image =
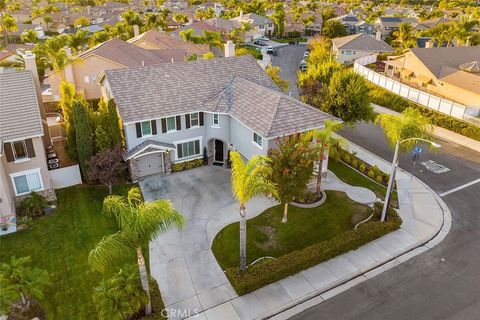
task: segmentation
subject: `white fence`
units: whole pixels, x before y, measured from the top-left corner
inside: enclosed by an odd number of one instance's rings
[[[355,71],[370,81],[386,89],[407,99],[426,107],[460,119],[464,119],[467,112],[467,107],[446,99],[441,98],[417,89],[411,87],[375,72],[355,62],[354,67]]]
[[[71,166],[57,169],[48,171],[54,188],[55,189],[63,188],[75,185],[81,184],[82,182],[79,166],[79,164]]]
[[[357,59],[355,60],[355,64],[359,64],[359,65],[363,66],[374,63],[377,61],[377,54],[373,54],[371,55],[365,56]]]

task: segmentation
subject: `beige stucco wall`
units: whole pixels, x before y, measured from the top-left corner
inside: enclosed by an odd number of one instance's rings
[[[72,65],[73,81],[78,92],[83,92],[86,99],[99,99],[102,95],[101,87],[96,83],[105,70],[124,68],[124,66],[94,55],[92,55],[82,60],[77,62]],[[62,80],[57,73],[53,73],[48,78],[48,83],[50,84],[52,93],[54,100],[58,100],[59,96],[60,85]],[[90,77],[90,81],[86,84],[85,80],[86,76]],[[91,79],[92,75],[96,77],[96,80]],[[61,75],[65,78],[65,72]]]
[[[349,55],[340,53],[343,51],[345,52],[348,50],[338,50],[334,45],[333,50],[333,52],[336,57],[337,62],[341,63],[342,64],[350,64],[354,62],[354,60],[367,56],[374,54],[376,52],[369,51],[353,50],[349,50],[353,53]]]
[[[18,163],[12,162],[7,162],[5,155],[1,159],[2,165],[4,169],[7,177],[7,184],[9,187],[13,196],[15,196],[15,193],[11,177],[8,175],[15,173],[32,170],[35,169],[40,168],[40,171],[44,190],[48,190],[52,188],[47,165],[44,145],[41,137],[35,137],[37,138],[32,138],[32,140],[35,152],[35,157],[27,161]]]
[[[10,188],[9,182],[3,166],[3,162],[5,157],[4,155],[0,157],[0,217],[8,216],[14,214],[13,196],[12,191]]]

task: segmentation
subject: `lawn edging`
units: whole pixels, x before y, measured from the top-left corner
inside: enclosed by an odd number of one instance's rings
[[[243,272],[237,267],[225,269],[225,273],[231,284],[235,290],[239,295],[243,295],[314,266],[320,263],[352,250],[356,249],[367,243],[372,241],[400,228],[402,221],[396,211],[392,209],[389,212],[389,218],[386,222],[374,221],[369,222],[362,225],[356,230],[349,230],[331,239],[311,245],[301,250],[297,250],[281,256],[274,260],[269,260],[262,263],[251,266]]]

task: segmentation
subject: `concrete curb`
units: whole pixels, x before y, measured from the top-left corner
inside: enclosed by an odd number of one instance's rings
[[[416,177],[413,177],[431,193],[439,205],[442,212],[442,223],[439,229],[430,237],[415,244],[399,253],[393,257],[372,267],[368,270],[351,275],[350,277],[320,292],[316,292],[310,296],[305,297],[282,307],[278,312],[264,316],[259,319],[272,319],[279,320],[288,319],[341,293],[396,266],[403,263],[416,256],[432,248],[441,242],[447,235],[450,230],[452,222],[451,213],[448,207],[438,194],[422,181]],[[375,155],[369,151],[359,146],[355,146],[385,162],[387,161]],[[404,170],[399,168],[399,172],[409,175]]]

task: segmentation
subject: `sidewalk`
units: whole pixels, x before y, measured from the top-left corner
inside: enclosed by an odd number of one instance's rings
[[[433,126],[432,134],[437,137],[457,144],[476,151],[480,153],[480,141],[475,140],[446,129],[437,126]],[[378,113],[387,114],[400,115],[400,113],[395,111],[376,104],[372,104],[374,111]]]
[[[446,235],[450,229],[451,221],[450,212],[444,203],[431,189],[418,179],[400,170],[397,174],[397,183],[400,215],[404,221],[400,229],[363,246],[358,249],[339,256],[272,284],[240,297],[236,297],[230,300],[198,314],[193,319],[263,319],[271,317],[278,319],[287,319],[309,307],[312,303],[317,304],[338,294],[401,263],[439,243]],[[390,165],[384,160],[349,142],[349,150],[357,152],[357,157],[388,172]]]

